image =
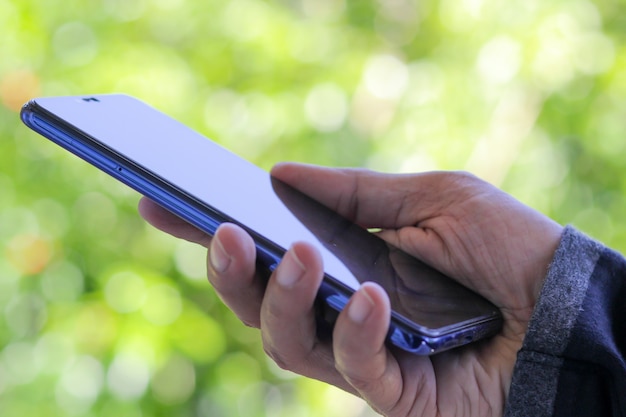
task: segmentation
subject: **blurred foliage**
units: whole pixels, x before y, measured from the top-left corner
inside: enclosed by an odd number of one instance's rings
[[[266,169],[281,159],[400,172],[466,168],[562,223],[572,223],[618,250],[626,251],[626,176],[623,172],[626,148],[626,3],[620,0],[508,0],[365,0],[350,2],[343,0],[153,0],[0,0],[0,327],[0,409],[3,416],[363,416],[372,414],[362,402],[326,385],[293,376],[265,360],[256,331],[244,327],[221,304],[204,279],[204,251],[161,234],[144,224],[135,212],[138,195],[20,125],[19,107],[33,96],[119,92],[136,95]]]

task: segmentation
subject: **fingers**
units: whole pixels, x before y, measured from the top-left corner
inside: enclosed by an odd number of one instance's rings
[[[263,332],[264,345],[267,353],[282,367],[291,369],[307,359],[307,355],[312,351],[315,343],[315,320],[313,308],[315,297],[323,275],[322,264],[319,254],[308,245],[301,243],[296,243],[287,252],[270,280],[267,287],[262,309],[261,325]]]
[[[375,284],[366,284],[353,296],[346,309],[340,315],[335,327],[333,345],[329,342],[320,342],[316,333],[315,299],[323,277],[323,266],[320,254],[313,246],[303,242],[295,243],[286,254],[267,284],[255,272],[255,246],[251,237],[240,227],[228,223],[220,226],[211,240],[206,235],[147,199],[140,201],[141,215],[158,228],[179,237],[203,244],[209,248],[207,263],[209,280],[224,303],[246,324],[260,329],[267,354],[282,368],[332,384],[345,390],[360,395],[380,410],[391,408],[397,403],[402,381],[398,364],[385,346],[390,313],[389,301],[383,290]]]
[[[308,377],[324,381],[349,391],[354,392],[351,388],[335,369],[331,343],[320,342],[316,334],[316,317],[314,303],[323,275],[323,267],[320,253],[310,245],[300,242],[294,244],[288,251],[268,283],[261,311],[261,329],[265,352],[281,367]]]
[[[431,216],[441,207],[441,197],[446,188],[441,184],[451,174],[433,173],[405,175],[393,175],[358,169],[337,169],[308,165],[289,163],[275,165],[271,172],[272,176],[285,182],[360,225],[366,227],[396,228],[415,224],[419,219]]]
[[[333,334],[336,368],[345,380],[375,409],[383,415],[434,415],[434,391],[435,386],[431,363],[429,357],[415,355],[396,350],[393,354],[385,343],[389,327],[391,310],[388,296],[378,284],[366,282],[351,298],[346,307],[337,320]]]
[[[265,282],[256,275],[255,268],[256,249],[252,238],[241,228],[233,224],[225,223],[218,228],[209,246],[207,271],[209,280],[224,303],[247,325],[253,327],[260,328],[260,309],[265,290]]]
[[[399,395],[402,391],[402,380],[398,364],[386,348],[385,343],[390,317],[389,299],[381,287],[373,283],[364,283],[360,289],[352,296],[346,307],[337,320],[333,335],[333,342],[337,369],[346,381],[358,391],[360,395],[378,409],[391,409],[398,401]]]
[[[323,277],[323,267],[320,253],[312,246],[304,242],[295,243],[287,253],[267,283],[256,274],[256,252],[253,240],[244,230],[233,224],[222,224],[212,238],[147,199],[142,199],[139,208],[142,216],[156,227],[175,236],[202,244],[209,249],[207,262],[209,279],[224,303],[247,325],[260,328],[266,353],[282,368],[329,383],[361,396],[379,410],[392,410],[399,404],[403,385],[400,366],[385,344],[390,318],[389,300],[385,292],[376,284],[366,283],[354,295],[338,319],[334,330],[332,342],[320,342],[316,333],[315,299]],[[298,168],[285,165],[276,169],[279,179],[284,179],[306,192],[310,190],[313,197],[347,215],[352,211],[357,221],[361,220],[384,226],[393,224],[388,219],[389,210],[402,212],[402,204],[390,203],[402,199],[382,197],[376,192],[395,193],[407,185],[400,181],[390,181],[387,176],[361,171],[328,170],[321,168]],[[382,200],[386,200],[385,213],[378,213]]]

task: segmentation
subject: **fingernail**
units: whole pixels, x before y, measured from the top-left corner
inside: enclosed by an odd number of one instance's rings
[[[362,286],[353,296],[351,301],[348,307],[348,317],[354,322],[358,324],[362,324],[370,314],[374,307],[374,302],[365,289]]]
[[[214,236],[209,255],[211,264],[213,268],[216,272],[223,272],[227,269],[231,262],[231,258],[225,250],[220,240]]]
[[[300,278],[303,274],[305,270],[304,266],[298,258],[294,250],[292,249],[286,253],[276,271],[276,281],[282,286],[288,288],[292,287]]]

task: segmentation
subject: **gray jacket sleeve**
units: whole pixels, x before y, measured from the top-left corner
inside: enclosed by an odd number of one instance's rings
[[[626,347],[626,260],[621,256],[572,228],[567,226],[548,273],[515,366],[505,412],[506,417],[527,416],[539,417],[556,416],[626,416],[626,364],[624,358]]]

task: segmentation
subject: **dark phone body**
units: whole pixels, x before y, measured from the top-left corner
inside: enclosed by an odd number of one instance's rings
[[[158,203],[170,211],[209,234],[213,234],[221,222],[232,222],[244,227],[257,243],[257,267],[268,274],[277,266],[285,251],[293,242],[304,240],[316,245],[324,260],[325,276],[317,300],[324,319],[331,323],[361,282],[377,281],[389,294],[393,311],[388,340],[405,351],[426,355],[440,352],[495,334],[501,328],[502,318],[498,309],[486,300],[414,258],[347,220],[250,163],[235,155],[177,121],[136,99],[123,95],[101,95],[81,97],[54,97],[33,99],[23,107],[21,118],[27,126]]]

